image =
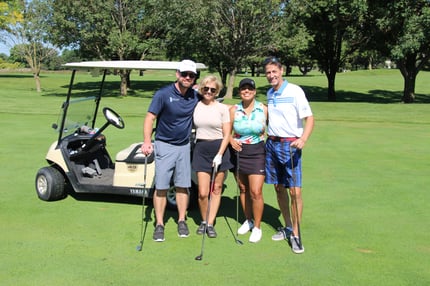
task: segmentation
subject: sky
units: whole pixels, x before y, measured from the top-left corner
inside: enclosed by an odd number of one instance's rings
[[[4,41],[11,41],[5,33],[1,33],[0,36],[0,54],[5,54],[9,56],[10,54],[11,45],[7,45]]]
[[[9,54],[10,48],[3,43],[0,43],[0,54],[5,54],[9,56]]]

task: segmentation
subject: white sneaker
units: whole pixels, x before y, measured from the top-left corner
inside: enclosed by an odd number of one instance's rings
[[[253,227],[252,230],[252,232],[249,238],[249,242],[256,243],[260,241],[262,237],[262,230],[256,227]]]
[[[299,237],[296,237],[292,235],[290,237],[291,248],[294,253],[299,254],[303,253],[304,251],[305,250],[303,245],[302,245],[300,240]]]
[[[245,234],[252,229],[254,225],[252,220],[245,220],[245,221],[238,230],[237,232],[242,235]]]

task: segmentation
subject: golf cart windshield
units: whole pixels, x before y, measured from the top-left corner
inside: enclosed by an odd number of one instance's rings
[[[175,70],[179,67],[179,62],[161,61],[90,61],[86,62],[78,62],[68,63],[63,66],[72,69],[72,75],[66,100],[62,106],[63,114],[58,123],[53,125],[54,129],[59,132],[59,142],[65,137],[76,132],[77,130],[86,132],[89,128],[94,129],[99,105],[103,92],[103,88],[106,76],[108,71],[119,70]],[[87,97],[75,97],[78,95],[72,93],[75,76],[78,70],[86,72],[90,71],[94,75],[102,75],[99,88],[93,92],[93,96]],[[197,69],[206,69],[205,65],[201,63],[196,63]]]
[[[79,129],[83,126],[86,126],[90,128],[94,128],[93,124],[95,120],[94,113],[97,107],[97,97],[93,96],[83,98],[71,99],[68,103],[66,102],[63,104],[63,112],[67,110],[67,116],[64,119],[64,125],[61,131],[61,122],[58,122],[55,127],[56,131],[61,132],[62,130],[62,137],[66,136],[73,133],[78,129]],[[64,108],[68,104],[67,109]]]

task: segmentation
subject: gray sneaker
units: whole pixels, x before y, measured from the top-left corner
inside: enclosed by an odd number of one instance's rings
[[[208,225],[207,228],[207,234],[209,238],[215,238],[217,237],[217,233],[216,232],[213,225]]]
[[[292,233],[292,228],[288,227],[284,227],[286,228],[278,228],[278,232],[273,235],[272,238],[273,241],[280,241],[288,239]]]
[[[179,221],[178,224],[178,233],[179,237],[188,237],[189,235],[189,231],[187,225],[185,221]]]
[[[201,235],[203,235],[205,231],[206,225],[206,223],[205,222],[201,222],[201,223],[198,228],[196,232],[196,234]]]
[[[297,254],[300,254],[304,252],[304,247],[301,243],[300,239],[299,238],[292,235],[290,237],[290,242],[292,251]]]
[[[157,242],[163,242],[165,240],[164,235],[164,226],[162,225],[157,225],[155,228],[153,235],[153,240]]]

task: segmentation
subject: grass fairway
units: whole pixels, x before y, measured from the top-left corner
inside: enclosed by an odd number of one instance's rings
[[[160,243],[152,242],[153,210],[150,204],[145,208],[152,219],[147,222],[142,252],[135,251],[140,239],[141,200],[131,200],[108,196],[70,196],[58,202],[45,202],[38,199],[34,187],[34,178],[38,169],[46,165],[46,151],[57,135],[50,127],[57,119],[71,73],[42,74],[43,93],[36,94],[31,74],[0,74],[0,120],[2,128],[0,146],[1,171],[0,222],[0,285],[288,285],[426,285],[430,280],[429,204],[430,134],[430,73],[420,72],[417,84],[417,104],[399,104],[403,82],[398,70],[342,73],[337,78],[339,103],[324,102],[326,81],[324,76],[315,73],[306,77],[292,76],[287,80],[303,85],[308,94],[316,120],[315,130],[304,151],[304,209],[302,231],[305,254],[294,255],[286,242],[274,242],[270,239],[281,219],[272,185],[264,186],[265,211],[262,224],[263,240],[257,244],[248,243],[249,235],[239,236],[245,245],[236,244],[230,229],[236,230],[236,186],[232,176],[228,177],[216,225],[218,239],[206,239],[203,260],[193,260],[200,253],[201,237],[194,234],[200,220],[198,210],[191,210],[187,216],[191,234],[189,238],[181,239],[176,234],[176,212],[166,212],[166,242]],[[126,98],[119,98],[115,78],[111,75],[108,97],[102,100],[102,106],[110,106],[124,118],[126,126],[122,131],[109,126],[105,133],[112,158],[120,150],[142,139],[141,126],[153,89],[172,80],[175,74],[169,72],[145,72],[146,82],[140,81]],[[94,78],[87,76],[77,93],[95,87]],[[267,83],[261,76],[257,81],[259,97],[263,101]]]

